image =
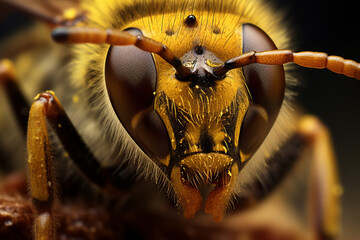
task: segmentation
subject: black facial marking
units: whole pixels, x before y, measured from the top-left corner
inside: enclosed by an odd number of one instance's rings
[[[169,29],[165,31],[166,35],[170,36],[173,35],[174,35],[174,31],[171,29]]]
[[[212,137],[210,136],[206,130],[203,130],[200,135],[200,147],[203,153],[209,153],[213,151],[214,141]]]
[[[204,53],[204,48],[200,45],[196,45],[194,48],[196,54],[201,55]]]
[[[194,88],[199,88],[205,91],[211,87],[215,87],[215,79],[208,74],[207,75],[207,76],[199,76],[197,75],[193,76],[189,85],[189,87],[193,89]],[[208,75],[210,77],[207,77]]]
[[[197,21],[195,16],[194,15],[190,15],[185,19],[185,23],[187,27],[193,27],[195,26]]]
[[[213,33],[215,34],[219,34],[220,33],[220,29],[216,27],[216,28],[213,29]]]

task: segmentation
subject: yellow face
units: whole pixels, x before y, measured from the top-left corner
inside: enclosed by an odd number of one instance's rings
[[[100,0],[94,0],[99,5],[87,5],[88,18],[91,25],[105,29],[125,30],[134,35],[141,34],[166,46],[192,72],[188,78],[177,75],[175,68],[158,55],[143,51],[134,46],[80,46],[75,49],[79,58],[73,62],[75,66],[72,77],[76,82],[80,77],[88,86],[100,88],[105,97],[98,106],[105,106],[110,117],[105,119],[111,123],[111,129],[120,133],[115,143],[125,156],[141,168],[141,163],[152,168],[143,167],[145,175],[153,177],[156,183],[165,182],[169,188],[169,195],[175,192],[177,203],[186,218],[191,218],[202,208],[217,221],[221,221],[232,200],[237,197],[235,192],[239,185],[241,170],[261,144],[274,123],[282,103],[284,92],[284,72],[282,66],[262,66],[234,69],[221,76],[215,76],[213,70],[228,60],[240,56],[243,52],[272,50],[277,48],[272,39],[282,48],[287,39],[285,33],[273,26],[279,26],[279,21],[263,3],[255,1],[164,1],[126,1],[108,0],[106,5]],[[96,74],[87,74],[86,69],[96,69]]]
[[[205,212],[210,213],[217,222],[221,220],[228,202],[240,167],[248,159],[239,151],[239,140],[241,125],[251,101],[249,93],[241,70],[231,71],[226,76],[219,79],[212,76],[212,69],[228,59],[239,56],[242,52],[241,28],[230,27],[236,16],[229,15],[225,18],[223,13],[189,12],[182,13],[184,17],[172,18],[172,14],[159,15],[141,19],[131,23],[125,29],[130,27],[140,29],[145,36],[161,42],[174,52],[191,71],[197,73],[192,80],[179,80],[175,75],[175,69],[155,54],[155,63],[157,71],[157,79],[154,104],[154,108],[164,122],[169,138],[171,149],[169,155],[164,158],[156,160],[167,167],[167,173],[178,198],[181,203],[185,218],[192,218],[203,206],[202,194],[199,189],[203,185],[212,189],[205,203]],[[211,17],[221,22],[222,26],[230,26],[219,29],[217,23],[209,22]],[[224,44],[228,44],[234,48],[223,48]],[[168,19],[174,19],[170,24]]]

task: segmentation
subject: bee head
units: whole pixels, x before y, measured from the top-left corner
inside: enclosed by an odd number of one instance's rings
[[[168,177],[177,196],[186,218],[191,218],[204,206],[204,211],[212,215],[215,221],[220,221],[231,199],[238,175],[243,167],[259,147],[270,130],[279,112],[284,94],[284,72],[282,66],[266,66],[254,64],[218,76],[213,72],[224,62],[221,48],[200,43],[194,40],[192,45],[180,57],[182,64],[192,72],[185,76],[178,75],[174,69],[164,67],[161,61],[154,59],[152,54],[141,50],[133,46],[114,46],[110,47],[106,61],[105,76],[108,93],[115,111],[126,130],[145,153],[157,163]],[[243,52],[233,53],[237,56],[247,51],[253,50],[260,51],[277,49],[271,39],[261,30],[254,25],[246,24],[241,27],[240,45]],[[142,34],[139,29],[127,29],[133,35]],[[206,197],[205,205],[202,201]]]

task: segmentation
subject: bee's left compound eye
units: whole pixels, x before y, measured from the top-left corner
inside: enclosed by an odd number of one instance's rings
[[[283,101],[285,88],[285,78],[283,66],[279,65],[272,66],[260,64],[252,64],[243,67],[245,79],[253,101],[252,105],[249,108],[243,122],[240,140],[241,151],[248,155],[252,155],[261,144],[267,135],[276,119],[281,107]],[[251,24],[245,24],[243,27],[243,52],[255,51],[258,52],[277,49],[277,47],[268,35],[262,30],[256,26]]]
[[[155,111],[153,107],[155,86],[156,86],[156,67],[152,55],[134,46],[111,46],[108,52],[105,67],[105,77],[107,90],[113,107],[118,117],[125,128],[138,145],[148,154],[152,157],[164,158],[169,152],[169,139],[164,125],[161,119]],[[137,35],[142,34],[140,30],[131,28],[126,30],[132,34]]]

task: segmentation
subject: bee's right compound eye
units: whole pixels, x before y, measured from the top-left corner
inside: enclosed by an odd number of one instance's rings
[[[283,101],[285,88],[285,79],[284,70],[282,65],[275,65],[251,64],[243,67],[243,70],[247,86],[252,97],[253,103],[250,107],[244,119],[240,136],[240,147],[242,152],[248,155],[253,154],[261,144],[267,135],[276,119],[280,110]],[[276,50],[277,48],[271,38],[262,30],[256,26],[251,24],[243,24],[243,51],[244,53],[252,51],[260,52],[270,50]]]
[[[170,152],[169,138],[165,127],[161,119],[154,110],[153,106],[156,83],[156,69],[152,54],[144,51],[134,46],[111,46],[108,52],[105,65],[105,78],[107,90],[113,107],[122,124],[130,135],[135,141],[146,153],[152,157],[163,158]],[[126,30],[132,34],[136,35],[143,34],[137,29],[131,28]]]

